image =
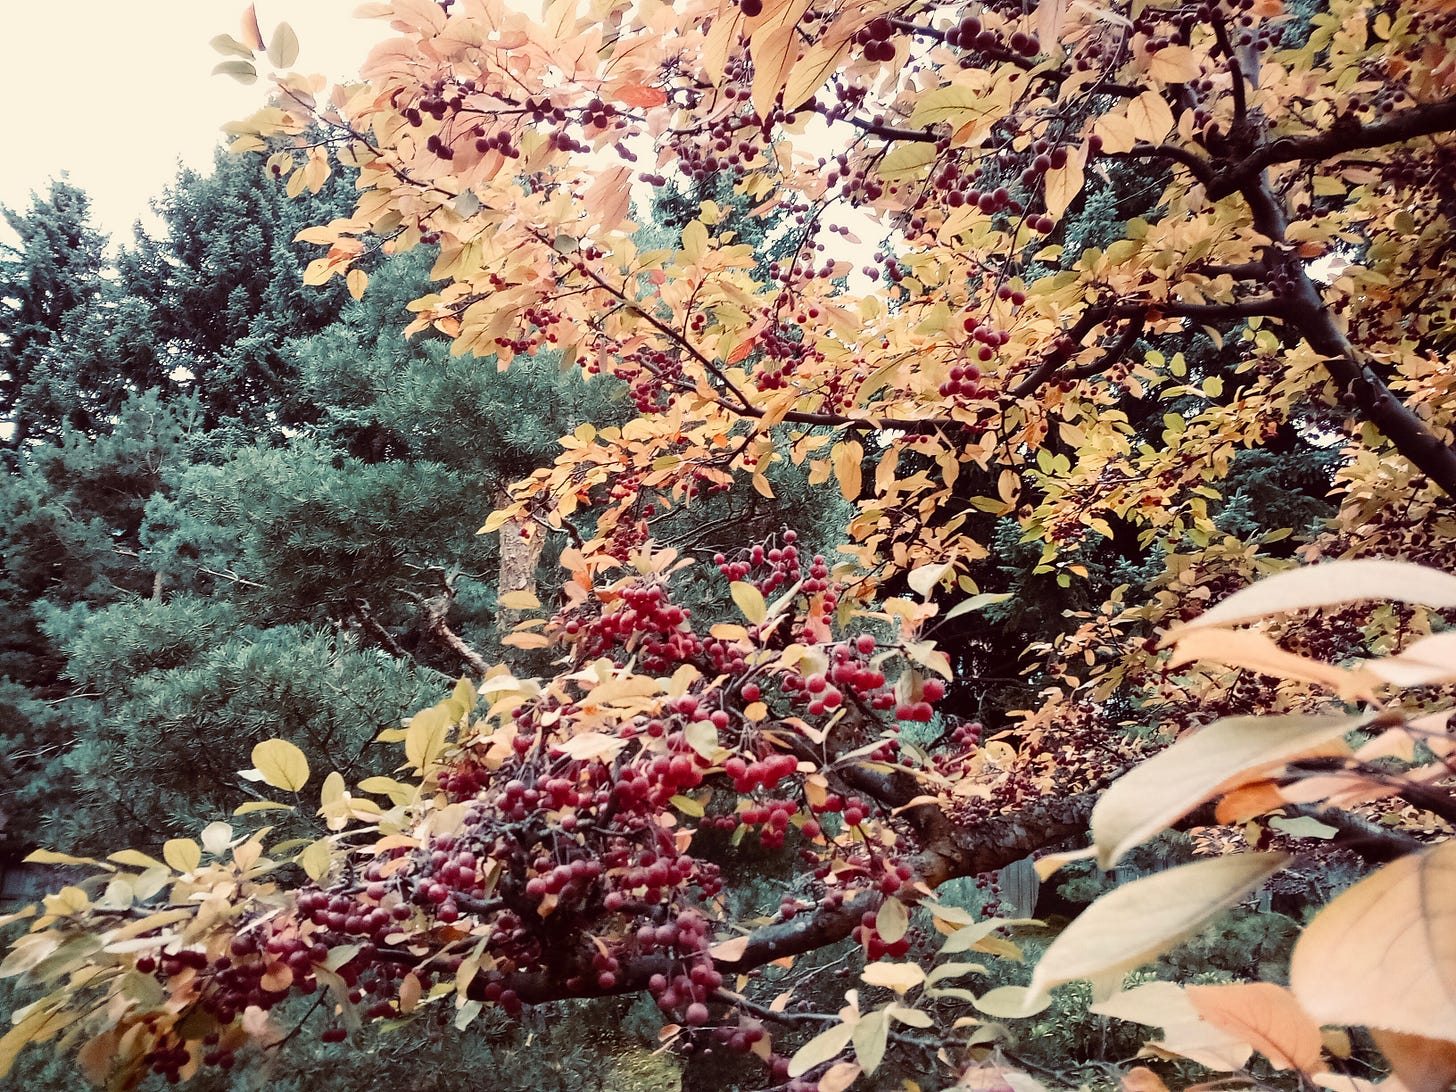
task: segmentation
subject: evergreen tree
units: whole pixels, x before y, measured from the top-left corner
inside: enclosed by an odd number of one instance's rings
[[[0,427],[0,437],[10,448],[18,448],[44,427],[35,418],[33,384],[41,378],[47,358],[58,350],[66,318],[89,303],[100,290],[105,238],[90,225],[90,202],[85,193],[62,178],[52,181],[45,196],[33,195],[29,209],[24,212],[3,208],[0,212],[16,241],[0,241]]]

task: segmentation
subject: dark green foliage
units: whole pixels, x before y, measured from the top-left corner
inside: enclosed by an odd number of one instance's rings
[[[62,330],[69,316],[89,303],[101,289],[102,252],[106,239],[89,224],[89,198],[63,179],[52,181],[46,196],[33,195],[29,209],[23,212],[0,207],[0,213],[16,239],[12,242],[0,238],[0,424],[0,436],[9,447],[18,447],[32,436],[54,427],[55,420],[36,420],[34,385],[43,384],[44,363],[62,339]]]
[[[128,378],[137,385],[196,395],[208,428],[229,420],[251,430],[293,424],[307,416],[307,408],[298,397],[295,360],[284,348],[288,340],[316,332],[335,319],[347,295],[339,280],[319,289],[302,285],[303,270],[314,253],[292,240],[303,227],[346,214],[351,207],[351,179],[336,174],[316,197],[292,202],[255,157],[233,157],[219,151],[208,176],[187,169],[153,206],[164,227],[155,237],[138,227],[136,242],[119,256],[114,300],[118,309],[138,316],[145,333],[127,366],[136,370]]]

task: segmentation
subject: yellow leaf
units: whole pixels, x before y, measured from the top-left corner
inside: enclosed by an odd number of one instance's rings
[[[346,285],[352,298],[356,300],[361,299],[367,287],[369,276],[363,269],[351,268],[346,276]]]
[[[108,859],[120,864],[143,869],[160,868],[165,867],[162,862],[148,855],[135,850],[127,849],[108,855]]]
[[[163,850],[163,856],[166,863],[178,872],[191,872],[199,866],[202,852],[196,842],[190,839],[173,838],[165,842]]]
[[[975,1007],[984,1014],[999,1018],[1024,1018],[1045,1010],[1050,1004],[1051,998],[1047,996],[1034,1000],[1028,996],[1028,987],[1014,985],[1008,985],[993,989],[979,997],[974,1003]]]
[[[1118,975],[1141,966],[1195,932],[1289,862],[1287,853],[1244,853],[1204,860],[1174,868],[1126,884],[1097,899],[1055,939],[1038,963],[1028,992],[1028,1007],[1040,1001],[1054,987],[1065,982]]]
[[[1207,628],[1187,633],[1178,639],[1168,667],[1176,667],[1194,661],[1212,661],[1226,666],[1246,669],[1284,679],[1314,682],[1333,690],[1346,699],[1373,698],[1369,681],[1347,669],[1283,650],[1268,636],[1254,631]]]
[[[853,502],[858,499],[862,488],[862,465],[864,454],[863,446],[857,440],[845,440],[834,445],[831,456],[840,491],[845,500]]]
[[[733,600],[747,620],[754,625],[762,625],[767,614],[767,607],[761,592],[752,584],[742,581],[735,581],[730,586],[730,592]]]
[[[1291,990],[1311,1016],[1322,1024],[1355,1025],[1456,1042],[1456,932],[1449,927],[1456,914],[1456,841],[1449,841],[1393,861],[1339,895],[1315,917],[1296,943],[1290,969]]]
[[[1170,45],[1162,48],[1150,58],[1147,71],[1151,78],[1167,83],[1182,83],[1197,79],[1203,74],[1197,54],[1187,46],[1177,45]]]
[[[751,102],[759,117],[769,117],[774,109],[777,96],[784,87],[789,73],[797,55],[797,27],[791,24],[766,27],[752,36],[750,50],[753,63],[753,75],[751,87]]]
[[[934,145],[923,141],[898,143],[884,156],[879,165],[878,171],[881,177],[889,181],[908,180],[919,175],[936,157]]]
[[[875,931],[886,944],[893,944],[904,936],[908,928],[909,916],[905,905],[897,898],[890,896],[885,899],[876,915]]]
[[[212,69],[212,75],[226,75],[246,85],[256,82],[257,76],[256,68],[251,61],[241,60],[222,61]]]
[[[889,988],[901,994],[925,982],[925,971],[916,963],[881,961],[869,964],[864,968],[861,977],[866,984]]]
[[[297,792],[302,788],[309,778],[308,762],[302,750],[292,743],[282,739],[275,738],[259,742],[252,750],[251,757],[255,767],[262,776],[266,783],[276,788]]]
[[[705,813],[703,805],[691,798],[680,794],[675,794],[670,798],[669,802],[680,811],[692,817],[702,817]]]
[[[409,721],[404,740],[406,756],[409,762],[419,770],[425,769],[445,745],[449,726],[449,713],[439,705],[418,713]]]
[[[331,845],[328,838],[320,838],[309,844],[298,856],[298,862],[308,876],[317,883],[322,882],[328,873],[332,858]]]
[[[546,648],[551,646],[554,642],[548,637],[543,634],[527,632],[515,632],[501,639],[503,644],[526,650]]]
[[[1314,1022],[1287,989],[1270,983],[1246,982],[1223,985],[1188,986],[1185,994],[1202,1019],[1248,1043],[1268,1060],[1276,1070],[1295,1069],[1311,1074],[1321,1068],[1322,1045],[1319,1025]]]
[[[1154,144],[1160,144],[1172,128],[1174,123],[1172,112],[1165,100],[1157,91],[1149,90],[1127,104],[1127,117],[1132,126],[1134,139]]]
[[[1117,862],[1125,853],[1180,818],[1235,780],[1242,781],[1336,740],[1365,723],[1368,717],[1317,717],[1285,716],[1223,718],[1184,738],[1123,776],[1105,792],[1093,809],[1091,823],[1100,865],[1107,869]]]
[[[499,607],[508,610],[528,610],[540,607],[541,603],[537,596],[529,590],[519,590],[509,592],[499,597],[497,602]]]
[[[784,91],[783,109],[787,113],[792,112],[816,94],[829,78],[850,50],[853,39],[846,38],[836,43],[823,39],[815,42],[794,63],[788,74]]]
[[[793,1079],[838,1055],[849,1043],[854,1032],[855,1025],[848,1023],[841,1023],[832,1026],[814,1037],[796,1052],[790,1060],[788,1075]]]
[[[857,1061],[866,1074],[873,1074],[883,1059],[887,1044],[889,1020],[888,1013],[883,1009],[878,1009],[867,1014],[853,1026],[851,1037]]]
[[[1085,179],[1083,160],[1081,155],[1074,154],[1069,156],[1063,167],[1048,171],[1045,177],[1045,201],[1048,214],[1054,219],[1060,219],[1084,187]]]
[[[856,1062],[844,1061],[832,1066],[816,1080],[815,1087],[821,1092],[845,1092],[864,1071]]]

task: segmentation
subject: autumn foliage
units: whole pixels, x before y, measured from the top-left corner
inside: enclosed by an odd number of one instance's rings
[[[1442,2],[1282,4],[1278,0],[958,6],[768,0],[548,4],[539,20],[489,0],[366,4],[393,29],[347,85],[295,73],[292,31],[218,38],[233,76],[274,67],[271,104],[229,131],[295,194],[319,188],[339,162],[360,172],[354,214],[300,234],[321,251],[305,280],[369,291],[364,257],[438,244],[437,291],[414,302],[410,331],[439,330],[486,368],[552,352],[567,382],[618,382],[636,412],[625,426],[579,428],[487,518],[485,532],[569,540],[551,592],[515,591],[500,603],[522,620],[505,643],[552,659],[554,675],[488,665],[382,740],[402,745],[401,775],[349,785],[282,739],[259,744],[250,774],[282,795],[149,855],[129,849],[97,863],[97,878],[47,898],[3,966],[48,988],[0,1043],[0,1066],[28,1042],[60,1040],[92,1080],[120,1088],[231,1064],[283,1034],[270,1013],[292,993],[322,993],[326,1041],[371,1021],[444,1005],[463,1029],[484,1009],[645,990],[676,1045],[713,1041],[762,1060],[765,1087],[866,1088],[897,1043],[934,1044],[949,1082],[989,1088],[1033,1080],[997,1051],[1060,983],[1093,980],[1097,1013],[1163,1028],[1148,1052],[1247,1075],[1249,1061],[1333,1088],[1373,1087],[1340,1071],[1341,1028],[1367,1028],[1407,1089],[1445,1089],[1456,1072],[1456,957],[1440,931],[1456,903],[1449,780],[1453,570],[1452,194],[1456,192],[1456,12]],[[930,734],[962,657],[936,634],[1006,600],[987,530],[995,524],[1032,549],[1031,571],[1073,594],[1107,544],[1162,563],[1144,586],[1119,585],[1030,653],[1047,686],[994,735],[969,718]],[[1204,859],[1121,886],[1074,920],[1041,957],[1028,988],[974,989],[977,961],[1018,957],[1013,921],[977,918],[935,896],[947,879],[986,875],[1033,855],[1045,879],[1086,843],[1102,866],[1177,826],[1202,830]],[[1316,916],[1294,951],[1289,983],[1145,984],[1120,992],[1121,980],[1283,871],[1340,852],[1374,869]],[[789,463],[854,506],[835,557],[803,551],[792,530],[699,560],[654,541],[654,525],[728,488],[773,493],[769,470]],[[1241,454],[1299,443],[1332,456],[1333,520],[1237,535],[1215,520]],[[836,1014],[792,1010],[793,975],[768,988],[761,969],[846,940],[858,945],[860,983]],[[798,856],[795,886],[773,913],[739,921],[733,881],[713,858],[745,841]],[[704,202],[670,245],[650,249],[638,228],[654,188],[729,177],[735,203]],[[318,809],[314,838],[280,845],[252,824],[274,808]],[[700,621],[678,589],[712,569],[723,611]],[[750,224],[789,249],[773,262],[742,240]],[[1128,1088],[1158,1088],[1151,1070],[1131,1071]]]

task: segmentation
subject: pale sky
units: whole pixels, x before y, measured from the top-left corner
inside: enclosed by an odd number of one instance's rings
[[[0,0],[0,205],[20,210],[62,170],[92,197],[95,224],[118,241],[129,239],[132,222],[147,215],[147,202],[173,180],[180,163],[206,169],[224,123],[248,115],[264,103],[267,58],[260,58],[260,80],[249,87],[210,72],[224,58],[207,44],[219,32],[237,36],[246,0],[52,0],[48,3]],[[392,33],[384,21],[352,18],[360,0],[256,0],[257,16],[266,40],[280,20],[290,23],[302,44],[295,68],[339,79],[355,74],[373,42]]]

